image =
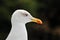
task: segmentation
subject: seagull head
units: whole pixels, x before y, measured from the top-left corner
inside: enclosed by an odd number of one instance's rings
[[[42,21],[39,19],[32,16],[28,11],[24,10],[17,10],[13,13],[12,18],[11,20],[13,24],[14,22],[14,24],[17,23],[21,23],[34,22],[40,24],[42,24]]]

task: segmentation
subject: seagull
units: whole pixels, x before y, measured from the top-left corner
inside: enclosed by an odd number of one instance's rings
[[[6,39],[7,40],[28,40],[27,31],[27,30],[25,26],[26,23],[31,22],[36,22],[38,24],[42,24],[42,20],[38,19],[39,18],[34,18],[28,11],[21,9],[16,10],[12,15],[11,20],[12,27],[10,32]]]

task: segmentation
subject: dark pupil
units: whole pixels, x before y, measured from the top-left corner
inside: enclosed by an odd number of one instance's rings
[[[24,14],[27,16],[28,16],[28,14]]]

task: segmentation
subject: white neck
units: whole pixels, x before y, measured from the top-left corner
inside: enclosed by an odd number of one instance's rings
[[[12,25],[12,28],[9,35],[8,36],[6,40],[27,40],[27,31],[25,25],[26,24],[20,23],[19,23],[15,25]]]

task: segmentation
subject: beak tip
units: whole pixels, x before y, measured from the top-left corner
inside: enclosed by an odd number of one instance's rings
[[[41,22],[38,22],[38,24],[43,24],[42,20]]]
[[[38,25],[39,24],[43,24],[42,20],[37,20]]]

